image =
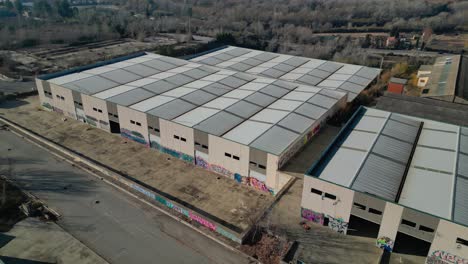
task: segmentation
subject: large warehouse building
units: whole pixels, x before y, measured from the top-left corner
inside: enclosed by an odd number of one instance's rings
[[[315,86],[326,89],[340,91],[344,92],[348,94],[348,101],[352,101],[355,97],[372,83],[380,73],[379,69],[309,58],[274,53],[230,46],[228,46],[219,50],[195,57],[191,61],[203,64],[262,76],[294,82],[301,84]]]
[[[41,77],[36,80],[41,102],[44,107],[112,133],[116,133],[178,158],[232,178],[241,183],[275,194],[292,178],[277,171],[316,134],[327,119],[346,104],[348,93],[261,76],[243,73],[149,53],[144,53]],[[379,70],[359,66],[340,64],[329,62],[327,67],[355,74],[356,79],[361,75],[367,76],[369,83],[378,76]],[[237,50],[231,47],[231,52]]]
[[[378,246],[390,252],[427,256],[426,263],[468,263],[468,128],[379,110],[361,107],[342,130],[322,156],[310,169],[305,176],[301,208],[301,214],[303,218],[329,227],[341,233],[374,237]]]

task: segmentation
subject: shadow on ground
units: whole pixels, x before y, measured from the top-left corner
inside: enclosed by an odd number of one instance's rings
[[[46,262],[30,260],[17,258],[12,257],[0,256],[0,261],[3,261],[4,264],[50,264],[48,263],[52,264],[52,262]]]

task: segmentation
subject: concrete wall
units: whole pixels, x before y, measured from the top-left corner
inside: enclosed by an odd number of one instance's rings
[[[391,252],[393,249],[395,241],[398,231],[398,229],[403,211],[403,207],[399,205],[387,202],[385,206],[385,211],[384,209],[383,218],[380,227],[376,244],[379,247],[389,252]]]
[[[216,165],[219,173],[224,174],[230,176],[237,173],[238,174],[245,177],[249,175],[249,147],[235,142],[230,141],[220,137],[210,135],[208,136],[209,146],[209,160],[208,162],[212,165]],[[232,157],[227,157],[224,153],[229,153]],[[234,159],[234,156],[239,157],[239,160]]]
[[[399,227],[399,231],[406,234],[431,243],[434,238],[436,228],[437,229],[439,222],[439,218],[426,214],[407,208],[406,207],[403,211],[401,222]],[[435,231],[434,232],[430,232],[429,228]],[[414,222],[415,226],[411,226]]]
[[[468,228],[445,220],[440,220],[434,239],[432,243],[426,263],[447,263],[464,264],[468,263],[468,246],[462,244],[457,242],[457,238],[464,239],[462,240],[468,241]]]
[[[149,137],[147,121],[146,114],[123,106],[118,105],[117,108],[120,123],[121,135],[128,138],[143,144],[149,147]]]
[[[44,109],[51,111],[53,110],[53,105],[54,103],[52,97],[53,95],[48,94],[46,95],[45,93],[44,86],[46,86],[49,88],[46,90],[50,91],[50,87],[48,83],[39,79],[36,78],[35,80],[41,105],[42,105]]]
[[[354,191],[331,183],[326,182],[311,176],[304,176],[304,185],[301,204],[302,210],[301,214],[303,218],[311,221],[318,222],[323,224],[323,220],[319,219],[322,217],[326,217],[330,219],[329,227],[341,233],[346,233],[354,198]],[[312,192],[312,188],[322,193],[319,194]],[[327,198],[330,195],[337,197],[335,199]],[[340,226],[335,226],[340,223]]]
[[[76,119],[76,115],[73,97],[72,91],[68,89],[58,86],[59,85],[50,84],[50,87],[53,95],[52,98],[53,103],[54,111],[64,114],[66,116]]]
[[[161,144],[167,148],[187,155],[193,158],[195,149],[194,148],[194,133],[193,129],[173,122],[162,119],[159,119],[160,130]]]
[[[109,119],[108,114],[107,105],[106,101],[90,96],[82,94],[82,98],[83,110],[86,116],[86,122],[91,125],[102,129],[110,132]]]

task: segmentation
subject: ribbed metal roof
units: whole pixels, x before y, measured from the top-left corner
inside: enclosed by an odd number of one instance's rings
[[[121,94],[108,98],[106,100],[120,105],[127,106],[134,104],[141,101],[155,96],[156,95],[152,93],[141,88],[138,88],[131,90]]]
[[[194,128],[212,135],[220,136],[224,134],[245,120],[243,119],[231,114],[224,111],[221,111],[207,119],[203,121]]]
[[[119,85],[119,83],[103,78],[99,76],[94,76],[82,79],[81,79],[71,82],[63,84],[61,86],[88,95],[96,93],[115,87]]]
[[[280,154],[298,138],[299,134],[285,129],[278,126],[274,126],[262,135],[255,140],[250,146],[259,149],[278,155]]]

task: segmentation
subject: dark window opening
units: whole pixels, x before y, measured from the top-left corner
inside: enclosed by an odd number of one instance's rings
[[[83,104],[81,103],[77,103],[80,105],[78,106],[83,106]]]
[[[266,166],[259,164],[258,167],[262,169],[266,169]]]
[[[323,193],[322,191],[312,188],[311,191],[311,193],[313,193],[321,196]]]
[[[403,219],[402,218],[401,224],[409,226],[414,228],[415,226],[416,228],[416,223]]]
[[[114,114],[113,116],[116,118],[118,118],[118,115]]]
[[[429,89],[423,89],[422,92],[422,94],[428,94],[429,93]]]
[[[135,124],[135,121],[131,120],[130,121],[131,124]]]
[[[94,110],[92,111],[97,111],[97,108],[93,108],[95,107],[91,108]]]
[[[369,208],[369,213],[375,214],[378,215],[382,215],[382,211],[377,210],[372,208]]]
[[[366,206],[363,205],[358,203],[354,203],[354,207],[355,207],[361,210],[366,210]]]
[[[99,111],[97,112],[102,113],[102,110],[100,109],[97,110]]]
[[[180,137],[181,141],[186,142],[186,139],[182,137],[181,138]]]
[[[65,99],[62,95],[61,98],[60,96],[61,100],[65,100]]]
[[[256,166],[257,166],[257,163],[250,161],[250,164]]]
[[[201,144],[197,142],[195,142],[196,147],[197,146],[201,146]]]
[[[153,127],[152,126],[148,126],[148,129],[153,130]]]
[[[159,132],[161,131],[157,128],[154,128],[154,131]]]
[[[175,135],[174,136],[175,139],[180,139],[179,136]]]
[[[468,246],[468,240],[466,240],[461,238],[457,238],[456,241],[456,243],[461,244],[465,246]]]
[[[237,156],[233,156],[233,159],[237,160],[241,159]]]
[[[331,199],[332,200],[336,200],[336,196],[328,193],[325,193],[325,197]]]
[[[225,156],[231,158],[233,156],[231,154],[227,153],[225,153]]]
[[[207,149],[208,149],[208,146],[204,145],[202,145],[202,148]]]
[[[141,126],[141,123],[137,122],[136,123],[137,126]]]
[[[109,116],[112,116],[112,113],[108,113]]]
[[[432,233],[434,232],[434,229],[421,225],[420,224],[419,230]]]

